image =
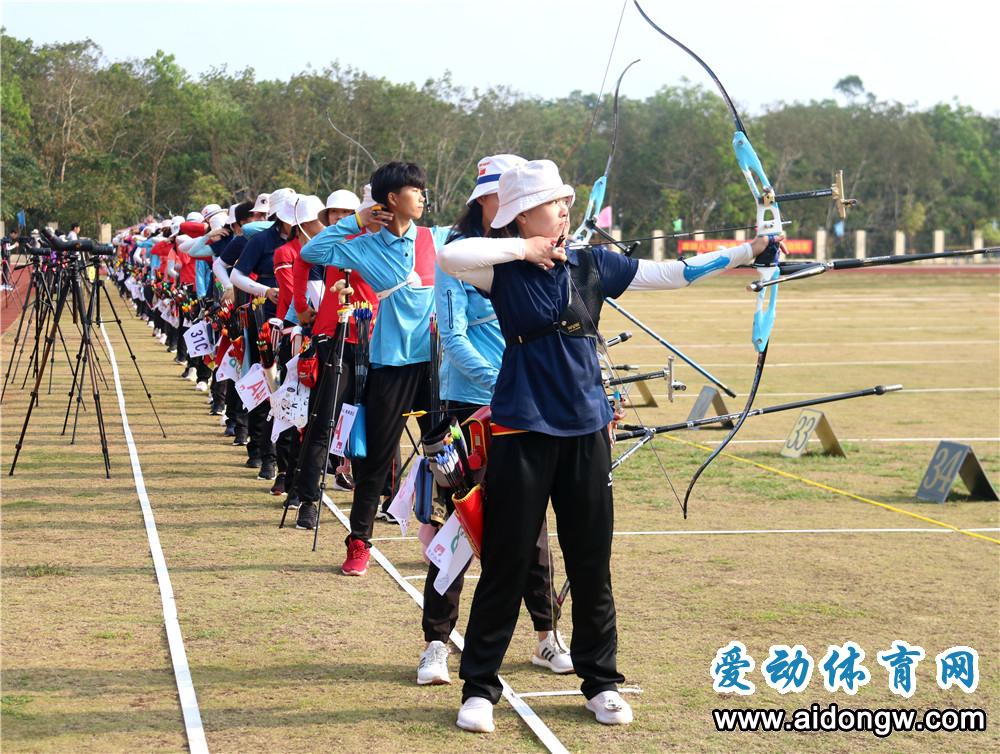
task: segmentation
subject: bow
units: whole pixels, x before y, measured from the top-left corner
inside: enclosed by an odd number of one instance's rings
[[[759,256],[755,265],[760,271],[759,288],[753,323],[752,342],[758,354],[754,377],[745,406],[730,432],[695,472],[685,493],[682,510],[686,519],[689,498],[699,477],[738,432],[749,414],[760,383],[767,354],[769,340],[775,319],[777,298],[777,285],[762,285],[776,280],[781,273],[778,264],[782,250],[775,240],[782,228],[781,212],[774,191],[731,98],[714,71],[691,49],[659,27],[646,13],[637,0],[632,1],[642,17],[655,31],[693,57],[715,82],[727,106],[735,127],[732,143],[738,165],[748,184],[756,204],[756,228],[758,236],[767,235],[771,240],[765,252]]]
[[[632,66],[639,62],[637,58],[625,67],[617,79],[613,101],[613,126],[611,146],[604,172],[593,184],[581,223],[572,236],[574,240],[585,243],[589,242],[594,232],[597,228],[596,220],[603,207],[608,177],[612,166],[616,150],[619,124],[619,100],[620,88],[625,75]]]

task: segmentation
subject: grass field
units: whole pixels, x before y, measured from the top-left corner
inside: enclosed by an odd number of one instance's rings
[[[1000,750],[996,719],[1000,713],[1000,551],[996,543],[925,520],[965,529],[1000,527],[999,504],[968,501],[960,483],[946,504],[917,503],[914,494],[939,438],[964,438],[1000,486],[1000,277],[992,273],[832,274],[784,288],[757,406],[884,384],[903,383],[905,391],[822,406],[848,456],[784,459],[777,454],[798,412],[751,418],[727,450],[734,456],[890,506],[897,511],[825,490],[732,457],[717,458],[696,487],[686,521],[659,466],[661,462],[680,495],[707,450],[725,435],[720,429],[675,433],[638,452],[616,472],[616,532],[613,566],[619,625],[619,668],[643,694],[631,697],[637,721],[626,729],[597,726],[578,696],[533,697],[526,700],[569,750],[584,752],[964,752]],[[453,686],[417,688],[414,669],[423,646],[418,606],[377,566],[363,580],[340,577],[343,529],[327,512],[317,554],[310,552],[311,534],[278,528],[280,506],[221,433],[217,420],[145,326],[121,308],[126,330],[169,436],[162,439],[116,327],[109,327],[123,378],[127,409],[170,575],[209,747],[214,752],[531,752],[542,747],[505,701],[496,708],[497,733],[473,738],[453,726],[460,699],[456,655],[451,659]],[[51,396],[44,385],[14,477],[6,477],[29,391],[9,388],[3,405],[2,744],[8,752],[107,752],[184,751],[186,740],[164,632],[162,611],[108,363],[102,397],[110,440],[112,479],[104,479],[92,403],[81,413],[76,445],[60,435],[70,370],[58,353]],[[726,275],[682,292],[626,296],[622,304],[741,393],[728,408],[741,409],[756,356],[748,341],[753,301],[738,276]],[[716,707],[807,707],[814,702],[848,707],[985,708],[991,722],[986,733],[918,733],[722,734],[715,731],[710,710]],[[849,640],[865,648],[872,681],[855,696],[825,692],[818,668],[806,692],[782,696],[766,686],[759,670],[771,644],[804,644],[818,662],[829,646]],[[570,690],[577,679],[547,675],[531,665],[532,627],[523,615],[501,673],[517,692]],[[717,650],[735,639],[743,642],[757,663],[754,696],[737,698],[713,693],[709,667]],[[982,676],[975,694],[936,688],[933,655],[960,643],[979,650]],[[908,700],[888,693],[887,674],[874,658],[897,638],[925,648],[915,695]],[[616,361],[661,368],[666,352],[607,308],[601,326],[607,335],[629,328],[636,337],[612,351]],[[638,410],[647,424],[684,420],[704,380],[680,363],[676,375],[690,386],[673,404]],[[406,578],[425,573],[416,541],[387,538],[375,543]],[[793,529],[921,529],[917,531],[710,534],[695,532]],[[375,537],[399,537],[399,527],[378,523]],[[463,632],[474,582],[469,581],[458,628]],[[3,337],[5,369],[14,329]],[[333,501],[346,510],[350,499],[338,492]],[[560,627],[572,633],[568,612]]]

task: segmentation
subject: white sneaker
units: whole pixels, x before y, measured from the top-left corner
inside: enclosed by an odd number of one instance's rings
[[[556,631],[550,631],[545,639],[541,640],[532,656],[531,661],[535,665],[547,668],[557,674],[564,674],[573,672],[574,668],[569,649],[565,645],[560,634]]]
[[[586,708],[594,713],[598,722],[607,725],[622,725],[632,723],[633,715],[631,707],[621,696],[618,691],[605,691],[598,694],[586,702]]]
[[[465,701],[460,709],[456,723],[459,728],[472,732],[491,733],[496,729],[493,720],[493,704],[487,699],[480,697],[471,697]]]
[[[187,374],[186,379],[192,382],[197,382],[197,373],[195,369],[191,369]]]
[[[167,335],[164,333],[160,335],[158,339],[161,344],[165,346],[167,339]]]
[[[446,644],[440,641],[432,641],[421,655],[417,673],[417,685],[439,685],[450,684],[450,678],[447,665],[449,650]]]
[[[144,318],[147,323],[148,327],[156,329],[155,328],[155,322],[150,319],[147,318],[149,317],[144,317]]]
[[[199,391],[204,392],[208,390],[208,386],[207,382],[203,381],[198,381],[195,387],[195,389]]]

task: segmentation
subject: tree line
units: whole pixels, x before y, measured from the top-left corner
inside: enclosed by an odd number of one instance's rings
[[[420,85],[393,82],[338,63],[297,74],[286,81],[256,81],[252,68],[234,72],[219,68],[193,78],[162,50],[142,60],[109,61],[91,40],[39,46],[3,33],[0,52],[3,182],[1,217],[8,223],[23,209],[31,226],[55,219],[63,226],[79,220],[85,234],[95,234],[101,222],[123,227],[148,214],[168,216],[213,202],[225,203],[283,186],[322,196],[339,187],[360,190],[377,163],[401,158],[422,164],[429,176],[429,223],[448,224],[457,217],[474,182],[475,163],[484,155],[501,152],[554,160],[578,192],[577,215],[581,212],[593,181],[604,171],[614,127],[610,95],[575,91],[555,100],[528,97],[503,87],[467,90],[454,84],[448,74]],[[1000,121],[955,102],[920,110],[867,93],[857,76],[846,76],[823,101],[781,103],[744,122],[770,177],[780,192],[826,187],[837,169],[844,169],[847,193],[861,202],[847,220],[846,230],[867,229],[872,253],[891,252],[891,232],[902,229],[913,244],[938,227],[946,231],[950,246],[965,244],[976,229],[991,243],[1000,242]],[[753,223],[753,203],[731,151],[732,121],[717,91],[698,85],[666,86],[645,99],[620,97],[617,147],[607,197],[625,237],[649,235],[653,229],[718,227]],[[822,227],[837,239],[836,214],[830,202],[818,200],[786,205],[789,237],[808,237]]]

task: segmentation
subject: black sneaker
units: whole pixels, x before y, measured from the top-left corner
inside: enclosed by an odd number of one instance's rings
[[[215,404],[213,403],[209,411],[209,415],[218,416],[222,416],[225,411],[225,404]]]
[[[318,519],[318,508],[316,503],[308,502],[303,502],[299,504],[295,528],[303,530],[311,530],[315,529]]]
[[[341,491],[345,491],[349,492],[354,490],[355,484],[352,475],[349,473],[335,473],[333,480],[333,488]]]
[[[259,457],[252,457],[247,459],[245,466],[248,468],[261,468],[262,462]]]
[[[266,462],[261,465],[257,478],[258,480],[267,481],[276,479],[276,469],[273,462]]]
[[[295,510],[299,508],[300,504],[299,498],[294,491],[289,492],[286,498],[283,502],[283,507],[289,510]]]
[[[375,518],[391,524],[398,524],[399,522],[397,518],[387,511],[392,500],[386,499],[382,505],[377,509]]]
[[[193,367],[188,366],[183,371],[180,376],[181,379],[187,379],[194,371]],[[184,363],[183,361],[178,363]]]
[[[285,473],[278,473],[272,486],[269,492],[273,495],[278,496],[285,494],[286,489],[285,484],[286,477]]]
[[[234,439],[232,443],[233,446],[246,446],[249,442],[247,435],[234,431],[235,435]],[[254,468],[255,467],[259,466],[259,462]]]

